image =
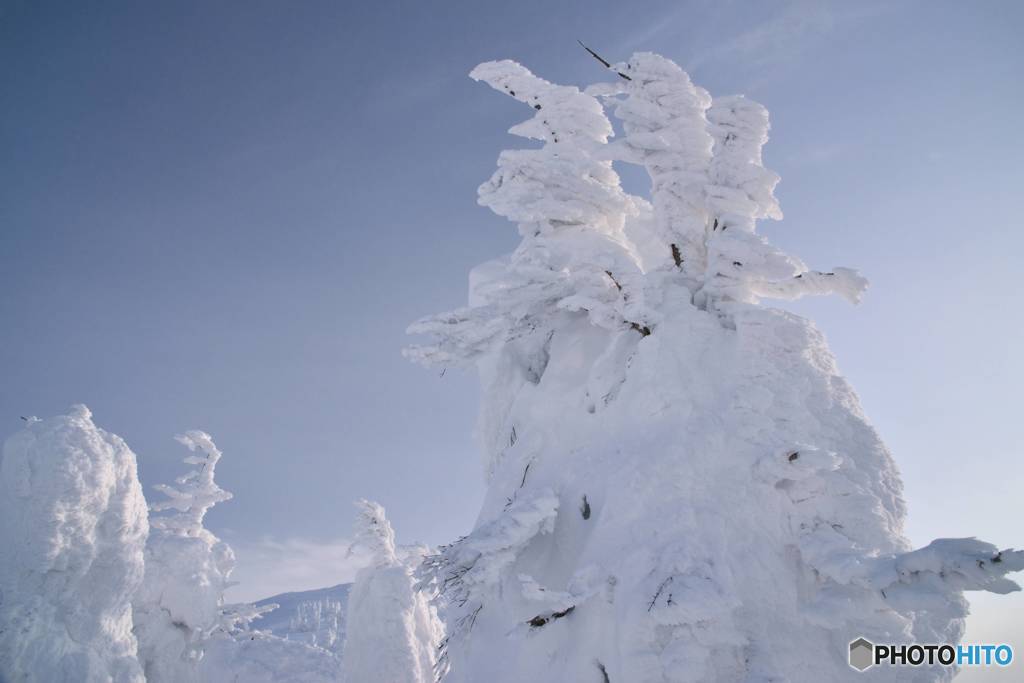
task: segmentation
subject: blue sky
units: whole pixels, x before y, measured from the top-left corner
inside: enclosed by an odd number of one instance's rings
[[[463,303],[469,267],[515,247],[515,227],[475,204],[475,188],[492,173],[498,151],[518,143],[504,132],[524,115],[511,102],[465,76],[480,60],[513,57],[550,80],[583,85],[605,76],[574,42],[579,37],[615,60],[648,49],[675,59],[715,95],[743,92],[769,106],[774,124],[765,162],[784,177],[778,192],[787,219],[762,231],[815,266],[856,266],[873,281],[863,305],[853,309],[837,298],[792,306],[817,321],[903,471],[913,541],[976,534],[1001,545],[1021,545],[1024,424],[1018,414],[1022,367],[1020,186],[1024,6],[1013,2],[520,2],[370,3],[326,2],[8,3],[0,5],[0,371],[0,432],[14,432],[22,414],[54,415],[75,401],[88,403],[100,425],[125,437],[137,453],[146,486],[176,477],[183,451],[170,436],[188,428],[208,429],[225,452],[219,481],[237,497],[208,516],[211,527],[240,548],[239,578],[262,591],[255,565],[282,549],[337,557],[336,540],[348,535],[354,498],[371,497],[386,505],[401,539],[441,543],[469,529],[482,496],[481,467],[471,439],[476,399],[475,378],[452,371],[441,377],[403,361],[404,327],[416,317]],[[1017,596],[977,604],[987,626],[1024,632],[1024,602]],[[625,174],[633,192],[644,189],[635,174]],[[323,581],[297,570],[295,581]]]

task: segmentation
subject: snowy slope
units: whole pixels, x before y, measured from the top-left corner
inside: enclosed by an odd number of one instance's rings
[[[256,606],[277,604],[278,608],[253,621],[252,629],[268,631],[278,637],[320,647],[340,656],[346,632],[346,616],[349,593],[352,584],[346,583],[325,588],[280,594],[257,601]]]

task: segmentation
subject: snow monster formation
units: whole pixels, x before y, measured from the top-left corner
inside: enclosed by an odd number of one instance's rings
[[[122,439],[97,427],[85,405],[75,405],[68,414],[44,420],[29,417],[25,428],[5,442],[0,467],[0,680],[18,683],[25,681],[80,681],[86,683],[140,683],[145,679],[137,658],[137,641],[132,632],[132,599],[143,578],[145,545],[149,529],[146,504],[137,476],[136,456]]]
[[[949,680],[954,667],[883,668],[857,673],[847,665],[848,643],[861,636],[877,643],[953,643],[962,637],[968,589],[1005,593],[1019,588],[1003,574],[1024,568],[1024,555],[971,539],[942,539],[913,552],[901,531],[905,513],[897,470],[816,328],[801,317],[760,305],[760,299],[836,293],[856,303],[867,282],[853,270],[813,271],[754,232],[757,219],[782,217],[772,191],[779,178],[760,162],[769,122],[765,108],[742,97],[713,98],[668,59],[644,52],[611,67],[620,77],[586,90],[551,84],[511,61],[483,63],[470,76],[529,106],[532,117],[509,132],[541,142],[539,148],[501,152],[497,173],[479,189],[480,203],[516,223],[523,240],[513,254],[477,267],[470,276],[470,306],[415,322],[409,332],[431,336],[406,354],[425,365],[477,367],[483,386],[478,430],[489,490],[474,530],[424,562],[419,586],[433,594],[448,627],[437,670],[449,683],[502,682],[680,683],[687,681]],[[612,160],[643,165],[652,180],[651,202],[623,193]],[[612,142],[605,106],[623,123],[624,136]]]

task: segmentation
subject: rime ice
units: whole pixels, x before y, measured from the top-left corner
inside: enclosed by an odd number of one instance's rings
[[[501,152],[496,175],[479,189],[481,203],[516,223],[523,241],[513,254],[478,267],[470,276],[470,306],[416,322],[409,331],[431,337],[406,353],[423,364],[476,366],[483,386],[478,431],[489,489],[475,529],[429,558],[421,569],[422,584],[442,610],[449,636],[442,649],[446,682],[591,681],[646,683],[713,681],[858,680],[846,660],[847,642],[860,635],[874,642],[955,642],[962,636],[966,590],[1017,591],[1004,574],[1024,568],[1024,555],[970,539],[942,539],[913,552],[901,532],[905,511],[896,467],[836,366],[823,338],[808,320],[760,305],[760,299],[834,293],[856,303],[868,282],[849,267],[815,272],[756,233],[758,219],[782,217],[772,190],[780,178],[761,163],[770,122],[764,107],[743,97],[712,97],[670,60],[644,52],[611,69],[629,77],[579,90],[547,83],[511,61],[479,65],[470,75],[536,109],[510,132],[543,141],[541,148]],[[651,177],[651,202],[624,194],[608,160],[639,164]],[[954,672],[936,667],[899,672],[900,680],[944,680]],[[602,103],[623,123],[624,137],[611,141]]]

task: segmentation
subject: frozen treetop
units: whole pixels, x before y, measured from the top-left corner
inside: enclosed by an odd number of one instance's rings
[[[607,161],[596,157],[594,153],[604,147],[612,128],[599,101],[574,87],[555,85],[534,75],[523,66],[508,60],[480,64],[469,75],[530,106],[534,116],[509,130],[513,134],[545,142],[541,149],[509,150],[500,153],[497,172],[479,188],[479,203],[519,224],[524,237],[548,233],[560,227],[583,226],[610,234],[621,229],[624,214],[632,209],[631,201],[619,186],[619,179]]]
[[[773,193],[779,175],[763,167],[761,150],[770,127],[765,107],[742,96],[712,97],[671,60],[652,53],[636,53],[629,61],[609,66],[618,76],[614,82],[593,85],[586,89],[552,84],[511,60],[482,63],[470,75],[532,108],[531,117],[509,132],[544,142],[541,148],[502,151],[495,174],[479,187],[479,203],[518,224],[523,243],[508,258],[482,265],[471,276],[470,306],[415,322],[408,332],[433,337],[433,343],[407,348],[406,355],[421,363],[446,366],[471,364],[506,344],[516,344],[525,355],[542,361],[544,339],[575,316],[585,315],[593,325],[611,330],[632,330],[645,337],[657,328],[668,305],[681,298],[716,314],[725,326],[731,326],[731,303],[755,304],[762,298],[796,299],[802,296],[835,293],[857,303],[868,282],[854,270],[839,267],[827,272],[809,270],[800,259],[779,250],[754,231],[758,219],[783,217]],[[624,192],[611,160],[641,165],[651,178],[651,203]],[[601,100],[622,122],[624,135],[609,142],[613,131]]]
[[[214,480],[216,465],[222,455],[209,434],[198,430],[191,430],[174,438],[194,453],[198,450],[203,455],[189,455],[182,461],[199,467],[176,479],[177,487],[161,484],[154,487],[167,496],[168,500],[152,504],[152,511],[176,510],[179,514],[153,518],[153,526],[158,529],[177,530],[187,535],[196,533],[203,528],[203,519],[207,511],[216,504],[232,498],[232,494],[220,488]]]
[[[372,563],[376,566],[380,567],[395,566],[398,562],[395,544],[395,535],[392,527],[386,516],[384,508],[378,503],[360,498],[355,504],[358,510],[355,528],[355,539],[352,546],[369,551]]]

